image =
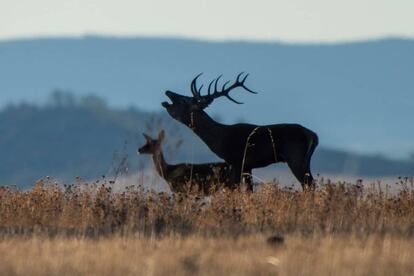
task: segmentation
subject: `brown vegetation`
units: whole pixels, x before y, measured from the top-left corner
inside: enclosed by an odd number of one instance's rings
[[[38,182],[32,190],[22,191],[5,188],[0,189],[0,228],[3,235],[22,235],[30,234],[92,236],[112,234],[126,235],[139,233],[144,235],[189,234],[198,234],[215,235],[222,234],[234,236],[249,233],[298,233],[307,235],[314,234],[355,234],[359,235],[378,234],[387,234],[412,237],[414,233],[414,190],[412,180],[400,180],[398,191],[393,191],[389,188],[382,190],[380,186],[374,185],[366,187],[341,183],[320,183],[320,188],[315,192],[301,192],[288,188],[281,188],[276,184],[267,184],[254,193],[249,193],[238,191],[222,191],[209,198],[202,198],[191,192],[174,196],[164,193],[146,192],[141,187],[130,186],[123,192],[112,192],[111,185],[106,183],[78,184],[61,187],[48,180]]]
[[[41,238],[21,239],[12,238],[0,241],[0,275],[281,275],[337,275],[341,276],[356,275],[414,275],[414,265],[412,261],[414,241],[400,238],[374,235],[366,238],[333,236],[317,237],[287,236],[284,247],[276,248],[268,246],[261,235],[251,235],[236,239],[220,237],[210,238],[197,236],[183,237],[170,236],[159,239],[132,237],[113,237],[98,239],[84,239],[68,238],[45,239]]]
[[[89,184],[79,183],[63,187],[53,184],[51,180],[40,181],[31,190],[21,191],[10,188],[0,188],[0,274],[9,275],[169,275],[173,274],[232,275],[407,275],[414,273],[414,265],[411,258],[414,246],[414,189],[412,179],[401,179],[395,186],[382,189],[380,185],[354,185],[321,181],[316,192],[300,192],[290,188],[281,188],[276,183],[264,185],[254,193],[235,191],[221,191],[211,197],[203,198],[191,193],[172,196],[166,193],[145,192],[142,188],[131,186],[123,192],[112,192],[111,185],[105,182]],[[267,238],[275,234],[275,238]]]

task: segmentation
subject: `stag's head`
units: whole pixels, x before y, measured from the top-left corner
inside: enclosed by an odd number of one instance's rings
[[[201,93],[203,86],[197,87],[197,80],[201,74],[197,75],[193,80],[190,87],[192,96],[184,96],[171,91],[166,91],[166,95],[171,101],[171,103],[167,102],[163,102],[162,105],[173,118],[185,124],[190,124],[191,112],[201,111],[210,105],[216,98],[225,97],[233,102],[237,104],[243,104],[236,100],[229,95],[229,92],[237,88],[242,88],[250,93],[257,94],[245,86],[245,82],[249,74],[243,76],[243,72],[237,76],[236,80],[233,84],[229,85],[230,81],[225,82],[223,85],[219,85],[219,83],[221,76],[211,81],[208,86],[207,90],[207,94],[203,95]]]
[[[138,151],[139,154],[153,154],[160,150],[161,146],[162,143],[165,137],[165,133],[162,129],[159,133],[158,138],[155,139],[144,133],[143,134],[144,137],[146,141],[146,144],[139,148]]]

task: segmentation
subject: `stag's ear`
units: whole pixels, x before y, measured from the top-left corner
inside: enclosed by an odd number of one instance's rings
[[[165,136],[165,132],[166,131],[162,130],[159,132],[158,139],[159,143],[160,143],[164,140]]]
[[[144,137],[147,141],[151,141],[152,139],[150,136],[145,133],[142,133]]]

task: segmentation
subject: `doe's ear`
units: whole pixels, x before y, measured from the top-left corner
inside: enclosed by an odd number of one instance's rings
[[[158,141],[161,142],[164,140],[165,136],[165,131],[163,130],[162,129],[159,133],[158,137]]]
[[[148,135],[146,133],[142,133],[145,139],[148,141],[152,140],[152,138]]]

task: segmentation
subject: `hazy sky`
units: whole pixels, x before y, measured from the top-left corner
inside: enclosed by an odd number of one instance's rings
[[[57,36],[96,34],[119,35],[174,36],[194,37],[208,39],[242,39],[279,40],[293,42],[325,42],[368,39],[389,36],[414,37],[414,0],[250,0],[210,0],[206,1],[192,0],[27,0],[0,0],[0,39],[42,36]]]

